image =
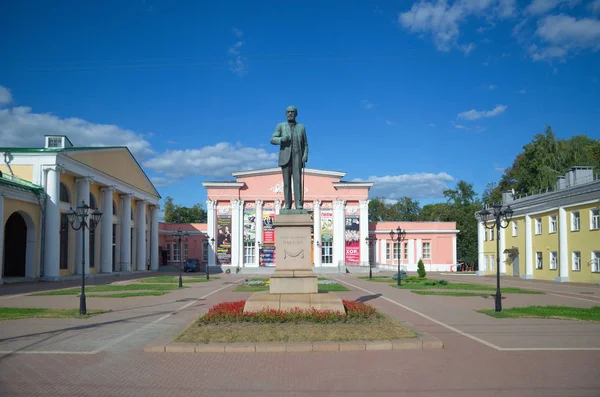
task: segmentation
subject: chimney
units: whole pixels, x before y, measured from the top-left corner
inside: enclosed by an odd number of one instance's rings
[[[506,191],[502,192],[502,200],[503,204],[505,204],[514,201],[513,191],[511,190]]]
[[[590,182],[593,180],[593,167],[587,166],[576,166],[571,168],[573,173],[574,185],[578,185]]]
[[[556,189],[559,190],[565,189],[567,186],[566,176],[560,176],[558,177],[557,178],[556,185]]]

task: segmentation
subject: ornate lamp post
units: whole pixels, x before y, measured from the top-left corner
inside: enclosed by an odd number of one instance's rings
[[[89,213],[90,207],[82,200],[82,205],[77,207],[75,210],[71,207],[67,214],[69,223],[74,230],[82,230],[82,281],[80,299],[80,307],[79,311],[80,315],[84,315],[87,313],[85,291],[85,229],[87,228],[92,231],[96,228],[103,214],[96,209]],[[92,219],[88,225],[88,215]]]
[[[181,288],[183,287],[182,276],[182,268],[183,268],[181,260],[183,256],[183,252],[181,242],[184,237],[187,241],[187,237],[190,234],[186,231],[182,231],[180,227],[174,234],[175,241],[177,241],[179,246],[179,252],[180,258],[179,259],[180,266],[179,283],[179,287]]]
[[[398,243],[400,248],[401,244],[404,240],[406,235],[406,230],[403,230],[399,227],[397,227],[396,231],[392,230],[389,233],[390,239],[392,240],[393,244],[393,248],[394,248],[395,248],[395,244]],[[397,281],[397,285],[401,287],[400,262],[400,258],[398,258]],[[394,253],[394,249],[392,251],[392,262],[394,257]]]
[[[372,269],[373,265],[372,256],[372,250],[375,245],[376,247],[376,242],[377,240],[375,236],[371,235],[372,236],[367,236],[365,239],[370,248],[369,249],[369,255],[368,259],[369,261],[369,279],[372,279]]]
[[[495,298],[495,312],[501,312],[502,308],[500,285],[500,228],[507,228],[512,218],[514,212],[511,208],[510,205],[503,209],[501,204],[492,204],[492,211],[484,209],[478,213],[478,219],[482,222],[484,227],[491,230],[496,229],[496,254],[497,286]],[[494,222],[489,227],[487,223],[492,221]]]

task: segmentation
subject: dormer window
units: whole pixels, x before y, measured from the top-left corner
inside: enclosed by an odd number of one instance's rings
[[[48,137],[47,146],[49,148],[61,148],[63,147],[62,138],[63,137]]]

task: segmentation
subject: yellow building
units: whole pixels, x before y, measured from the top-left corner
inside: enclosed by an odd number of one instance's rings
[[[159,194],[127,147],[74,147],[66,136],[46,136],[44,148],[0,148],[4,160],[0,165],[0,253],[0,285],[4,280],[21,278],[32,279],[57,280],[80,274],[84,262],[86,274],[140,271],[158,268],[158,208]],[[84,203],[104,214],[94,231],[75,231],[68,222],[67,211]]]
[[[552,191],[521,197],[515,197],[512,192],[504,192],[502,206],[509,206],[514,210],[514,214],[507,228],[500,230],[500,236],[494,236],[495,230],[488,230],[480,221],[478,231],[479,275],[496,274],[496,251],[499,237],[500,253],[500,273],[528,279],[553,280],[563,282],[600,283],[600,178],[594,176],[592,167],[573,167],[565,175],[558,178],[556,188]]]

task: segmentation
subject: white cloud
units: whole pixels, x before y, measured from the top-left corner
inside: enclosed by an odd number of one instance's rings
[[[397,126],[397,123],[393,121],[387,120],[385,120],[386,125],[391,126]]]
[[[244,41],[239,40],[229,48],[227,53],[230,55],[229,66],[229,70],[233,73],[239,76],[247,75],[247,70],[246,63],[247,59],[241,54],[241,50],[245,43]],[[243,32],[233,27],[233,32],[237,38],[241,38],[243,36]]]
[[[493,90],[497,88],[497,86],[493,84],[488,84],[490,85],[483,85],[483,88],[490,89],[488,90]]]
[[[461,129],[469,131],[482,132],[486,130],[486,128],[479,125],[471,126],[473,127],[463,125],[461,124],[452,123],[453,127],[457,129]]]
[[[155,176],[150,178],[155,187],[165,187],[171,185],[176,182],[176,180],[169,178]]]
[[[391,200],[396,200],[404,196],[406,196],[417,199],[422,198],[437,198],[443,196],[443,191],[448,188],[447,183],[452,182],[456,179],[445,172],[435,173],[421,173],[405,174],[390,176],[369,176],[366,181],[374,182],[371,192],[373,197],[381,196]],[[356,179],[353,181],[364,181],[361,179]]]
[[[456,117],[467,120],[475,120],[483,118],[492,117],[499,115],[507,109],[507,105],[497,105],[494,109],[488,111],[484,110],[482,111],[478,111],[474,109],[467,111],[459,113]]]
[[[10,104],[13,100],[12,95],[9,89],[4,87],[0,85],[0,106]]]
[[[579,3],[579,0],[533,0],[530,4],[526,9],[526,12],[533,15],[541,15],[546,13],[561,5],[568,5],[571,7]]]
[[[239,38],[241,38],[243,36],[244,32],[234,27],[232,30],[235,36]]]
[[[31,107],[14,107],[0,110],[0,140],[3,146],[30,147],[44,147],[44,135],[53,134],[67,135],[75,146],[127,146],[134,155],[139,158],[144,158],[154,153],[149,142],[139,133],[110,124],[98,124],[77,118],[61,118],[49,113],[32,113]]]
[[[431,124],[428,124],[428,126],[433,128],[433,127],[437,126],[433,123],[429,123]]]
[[[525,89],[522,89],[517,92],[520,94],[525,95],[527,92]]]
[[[220,142],[213,146],[207,146],[199,149],[169,150],[144,162],[144,166],[169,178],[177,179],[191,175],[199,175],[212,178],[230,177],[231,172],[245,170],[274,167],[276,166],[277,155],[258,148],[245,147],[240,144],[233,145],[226,142]]]
[[[511,17],[515,15],[515,0],[457,0],[451,4],[445,0],[429,1],[422,0],[413,4],[410,10],[399,14],[398,21],[400,25],[412,33],[421,34],[431,34],[436,47],[441,51],[448,51],[454,48],[460,48],[467,56],[474,47],[472,44],[466,45],[458,45],[457,41],[460,34],[460,27],[470,16],[484,17],[489,20]]]
[[[370,110],[378,105],[374,104],[368,100],[362,100],[361,103],[361,104],[365,110]]]

